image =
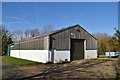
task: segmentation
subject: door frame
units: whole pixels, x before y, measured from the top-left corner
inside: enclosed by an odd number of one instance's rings
[[[72,52],[72,48],[71,43],[72,45],[72,40],[84,40],[84,52],[83,56],[84,56],[83,58],[85,59],[85,55],[86,47],[86,40],[84,39],[72,38],[70,38],[70,61],[73,61],[74,60],[72,56],[73,56]]]

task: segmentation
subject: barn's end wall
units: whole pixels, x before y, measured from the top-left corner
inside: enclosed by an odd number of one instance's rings
[[[70,50],[70,40],[71,38],[78,39],[85,39],[86,41],[86,50],[97,50],[97,42],[95,38],[82,28],[78,26],[70,28],[54,33],[56,34],[54,34],[50,35],[50,49],[63,50]]]

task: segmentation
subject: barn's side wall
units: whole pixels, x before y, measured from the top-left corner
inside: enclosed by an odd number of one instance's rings
[[[11,50],[10,56],[18,58],[25,59],[33,61],[45,63],[48,62],[48,52],[50,51],[46,50]]]
[[[44,37],[44,50],[49,50],[49,36],[45,36],[47,37]]]
[[[45,37],[41,37],[29,39],[27,40],[21,41],[14,43],[14,45],[12,49],[13,50],[48,50],[49,48],[49,36],[43,36]]]
[[[49,56],[50,56],[49,53],[49,36],[44,36],[46,37],[43,37],[32,39],[19,42],[15,43],[10,53],[10,56],[18,58],[25,59],[33,61],[35,61],[44,63],[48,62]]]

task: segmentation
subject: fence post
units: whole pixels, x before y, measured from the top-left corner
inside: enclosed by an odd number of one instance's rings
[[[10,56],[10,44],[8,44],[8,56]]]

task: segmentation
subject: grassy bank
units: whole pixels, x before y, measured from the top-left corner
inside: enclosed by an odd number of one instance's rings
[[[13,65],[18,66],[29,65],[33,65],[40,64],[40,62],[36,62],[22,59],[12,57],[6,56],[2,56],[2,62],[4,63]]]

